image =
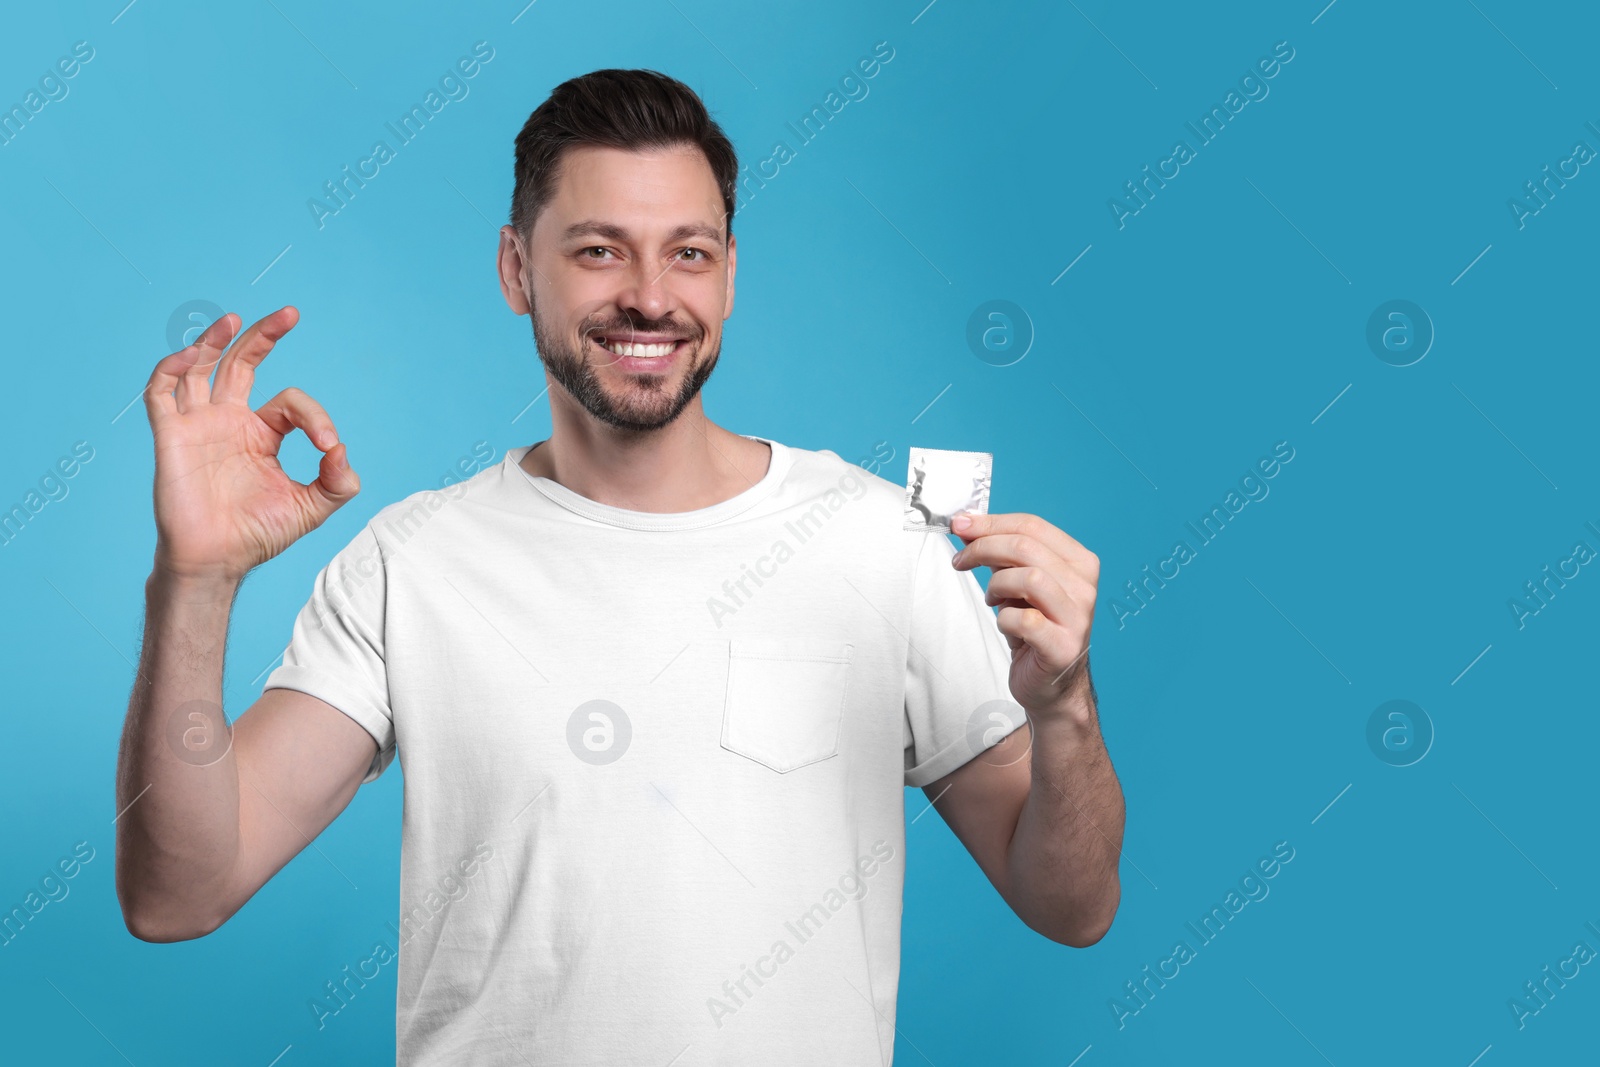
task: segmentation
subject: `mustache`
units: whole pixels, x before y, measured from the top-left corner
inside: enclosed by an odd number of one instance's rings
[[[588,338],[599,336],[617,339],[625,339],[631,335],[642,334],[661,334],[684,340],[697,340],[700,332],[668,320],[657,322],[643,321],[587,325],[582,331],[582,337]]]

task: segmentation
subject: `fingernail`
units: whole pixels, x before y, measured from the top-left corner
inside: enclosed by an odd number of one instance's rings
[[[953,516],[952,523],[952,527],[955,531],[960,532],[966,531],[971,525],[971,519],[964,513]]]

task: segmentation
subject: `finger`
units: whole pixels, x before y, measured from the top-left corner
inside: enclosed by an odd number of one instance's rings
[[[236,317],[229,314],[212,323],[191,346],[169,355],[157,362],[144,392],[147,412],[153,423],[160,417],[179,413],[182,409],[172,395],[188,371],[198,364],[205,364],[207,375],[232,338],[236,327]]]
[[[225,338],[233,336],[234,328],[230,322],[228,328],[213,335],[210,327],[190,348],[185,350],[185,358],[192,361],[180,375],[177,388],[177,401],[180,412],[210,401],[210,378],[227,345]]]
[[[1042,567],[1054,573],[1063,574],[1071,573],[1087,579],[1070,561],[1063,558],[1036,538],[1020,534],[984,534],[955,554],[953,565],[956,569],[968,570],[985,565],[995,572],[1011,567],[1024,566]]]
[[[1073,641],[1065,629],[1056,625],[1035,608],[1006,607],[997,614],[997,626],[1004,635],[1033,649],[1047,670],[1058,671],[1066,669],[1078,654]],[[1013,649],[1020,647],[1013,642]]]
[[[1070,625],[1082,620],[1085,614],[1084,589],[1080,586],[1076,596],[1068,584],[1041,567],[1011,567],[992,574],[985,600],[993,607],[998,602],[1016,603],[1037,609],[1057,625]],[[1092,612],[1092,598],[1087,605]]]
[[[971,525],[963,530],[953,531],[967,543],[992,534],[1021,534],[1037,539],[1062,558],[1070,562],[1082,572],[1098,580],[1099,558],[1078,541],[1054,525],[1035,515],[1023,513],[980,514],[966,513]]]
[[[324,453],[329,452],[338,442],[338,436],[331,418],[318,402],[298,388],[290,387],[283,390],[257,409],[256,413],[281,439],[297,428],[301,429],[314,446]]]
[[[272,349],[275,343],[298,323],[298,310],[292,306],[285,306],[259,320],[243,333],[228,351],[218,367],[215,384],[211,396],[213,402],[248,404],[254,381],[255,369]]]
[[[1000,610],[1008,607],[1025,608],[1029,606],[1025,601],[1015,600],[1008,598],[993,606]],[[1024,647],[1024,643],[1020,638],[1010,635],[1004,636],[1012,652]]]

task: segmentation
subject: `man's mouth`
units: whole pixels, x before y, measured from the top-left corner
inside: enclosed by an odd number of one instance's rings
[[[658,340],[614,340],[601,335],[591,338],[601,347],[617,356],[635,359],[654,359],[663,358],[671,354],[686,341],[681,338],[666,338]]]

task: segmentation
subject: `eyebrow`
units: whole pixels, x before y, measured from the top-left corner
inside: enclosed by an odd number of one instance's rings
[[[580,221],[569,226],[563,233],[563,242],[582,236],[593,235],[624,243],[632,240],[631,234],[624,228],[614,224],[592,219]],[[665,236],[669,242],[691,237],[699,237],[712,242],[722,242],[724,238],[721,232],[703,223],[678,225]]]

